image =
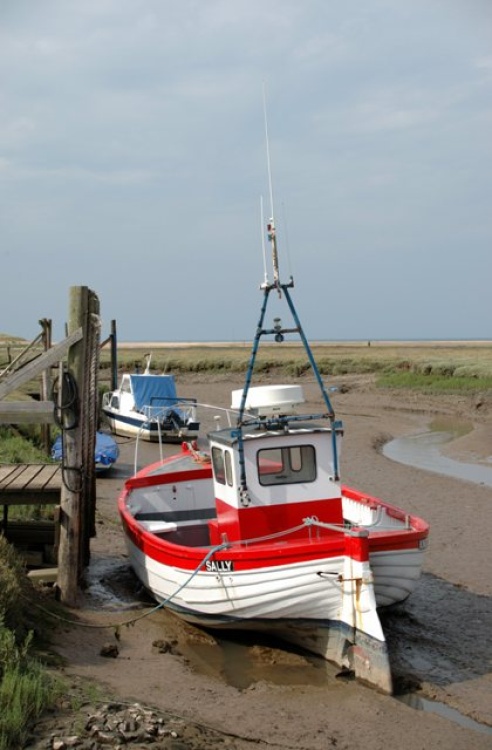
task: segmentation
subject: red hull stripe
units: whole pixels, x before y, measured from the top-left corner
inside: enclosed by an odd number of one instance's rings
[[[147,466],[127,481],[118,501],[119,509],[125,532],[138,549],[158,563],[191,571],[195,569],[209,551],[208,547],[194,548],[172,543],[145,530],[126,509],[127,497],[135,488],[212,479],[211,466],[196,463],[196,467],[185,460],[194,458],[185,448],[180,454]],[[232,560],[236,571],[283,565],[300,564],[318,559],[323,560],[351,553],[356,559],[367,556],[361,545],[349,544],[344,534],[319,529],[309,539],[309,530],[292,538],[284,537],[278,542],[244,545],[234,544],[230,548],[215,553],[212,560]],[[368,541],[369,553],[419,549],[420,543],[428,537],[429,526],[425,521],[415,516],[409,516],[402,510],[379,499],[343,485],[342,492],[348,498],[375,509],[382,506],[390,517],[400,520],[408,520],[411,530],[371,531]],[[177,468],[173,472],[173,462]],[[187,466],[183,468],[183,459]]]
[[[230,548],[216,552],[212,558],[217,561],[224,560],[233,560],[235,571],[245,571],[260,568],[300,564],[317,560],[324,560],[345,555],[348,551],[344,534],[332,533],[319,539],[313,540],[306,539],[292,541],[244,546],[234,545]],[[171,543],[148,532],[125,510],[123,496],[119,508],[125,532],[135,546],[152,559],[161,564],[190,571],[194,570],[205,557],[210,548],[192,548]],[[370,536],[368,541],[369,553],[418,549],[420,540],[427,538],[427,532],[417,531],[397,532],[381,532]],[[352,555],[357,559],[359,556],[353,548]]]

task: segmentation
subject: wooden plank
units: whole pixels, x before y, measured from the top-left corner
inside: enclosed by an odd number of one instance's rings
[[[0,505],[59,504],[62,484],[61,469],[58,464],[21,464],[17,465],[1,464],[0,469]]]
[[[44,486],[44,465],[40,464],[34,464],[30,465],[26,465],[24,470],[20,476],[16,479],[15,487],[11,485],[10,489],[12,490],[23,491],[27,489],[31,491],[41,491]]]
[[[54,567],[49,568],[40,568],[28,571],[27,576],[39,583],[55,583],[57,579],[58,572],[58,568]]]
[[[45,490],[50,490],[61,489],[62,479],[62,475],[61,468],[59,464],[49,465],[49,468],[52,472],[50,477],[48,471],[45,472]]]
[[[0,491],[0,506],[29,505],[58,505],[60,502],[61,492],[60,488],[56,490],[32,491],[28,488],[21,492]]]
[[[54,365],[62,360],[72,346],[83,338],[83,329],[80,327],[61,342],[55,345],[45,353],[41,355],[35,360],[31,362],[0,382],[0,399],[2,399],[11,392],[38,376],[46,369]]]
[[[29,485],[32,490],[39,488],[41,492],[50,489],[61,489],[61,469],[59,465],[46,464],[38,474],[34,476],[32,481]]]
[[[50,424],[54,423],[54,405],[52,401],[43,401],[39,402],[33,401],[24,401],[20,402],[8,401],[0,401],[0,424],[19,424],[23,423],[32,424]]]
[[[61,472],[59,463],[38,463],[34,464],[0,464],[0,490],[12,486],[21,490],[27,483],[34,482],[38,485],[43,486],[50,484],[60,486],[61,480]]]
[[[11,483],[15,483],[17,477],[21,475],[25,468],[25,464],[2,464],[0,467],[0,491],[8,488]]]
[[[20,521],[16,519],[9,521],[4,531],[5,536],[9,542],[20,545],[22,544],[32,546],[53,546],[55,538],[55,523],[52,521]]]

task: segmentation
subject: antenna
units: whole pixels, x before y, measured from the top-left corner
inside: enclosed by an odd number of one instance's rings
[[[274,215],[273,193],[271,167],[269,143],[267,114],[265,84],[263,87],[263,95],[264,117],[266,144],[267,160],[270,199],[271,217],[269,223],[267,224],[268,236],[272,249],[272,257],[274,285],[277,289],[279,297],[281,297],[281,292],[279,271],[278,254],[276,240],[276,235]]]
[[[263,200],[263,196],[260,196],[260,217],[261,225],[260,229],[261,233],[262,249],[263,254],[264,272],[264,284],[261,286],[263,287],[269,286],[266,258],[266,250],[264,232],[264,219]]]
[[[267,118],[266,95],[265,84],[263,90],[264,121],[265,128],[266,146],[268,176],[269,187],[271,220],[274,221],[274,213],[273,190],[272,183],[271,164],[269,144],[268,122]]]

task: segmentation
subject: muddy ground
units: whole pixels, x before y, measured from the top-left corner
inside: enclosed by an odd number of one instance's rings
[[[335,378],[338,389],[330,394],[338,417],[344,420],[345,436],[342,457],[343,482],[389,501],[430,521],[431,533],[423,575],[417,590],[400,610],[383,615],[397,692],[410,693],[414,706],[424,697],[424,711],[351,681],[330,666],[277,644],[258,641],[217,642],[213,635],[183,624],[162,610],[116,630],[113,626],[148,612],[150,601],[140,592],[128,567],[116,512],[116,497],[133,468],[135,444],[122,440],[120,460],[109,476],[98,480],[97,536],[93,541],[87,588],[79,609],[69,612],[81,626],[60,626],[56,648],[65,661],[64,675],[75,684],[85,678],[100,686],[101,697],[145,703],[176,721],[179,731],[161,747],[198,749],[212,747],[313,750],[375,750],[380,748],[468,750],[492,748],[492,488],[398,464],[382,456],[380,445],[394,437],[419,432],[439,416],[467,421],[470,431],[444,448],[447,454],[460,461],[492,464],[492,403],[485,398],[453,396],[427,397],[411,394],[377,392],[370,377]],[[203,403],[230,406],[230,391],[243,385],[223,378],[212,383],[178,379],[178,391]],[[38,727],[36,747],[47,747],[51,737],[74,730],[92,707],[83,706],[78,713],[50,716]],[[158,446],[142,443],[137,464],[158,459]],[[100,655],[105,644],[117,647],[116,659]],[[314,383],[305,382],[307,398],[316,399]],[[204,431],[214,424],[212,411],[204,421]],[[478,724],[464,727],[467,717]],[[166,455],[176,449],[166,445]]]

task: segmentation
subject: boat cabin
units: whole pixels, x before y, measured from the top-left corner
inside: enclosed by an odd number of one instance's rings
[[[135,409],[140,412],[148,411],[147,416],[152,417],[152,411],[161,410],[165,407],[169,407],[175,405],[177,401],[176,387],[174,377],[170,375],[123,374],[120,386],[112,395],[108,405],[112,408],[125,412]]]
[[[241,427],[222,429],[209,434],[217,519],[210,522],[211,544],[218,544],[224,541],[250,540],[298,527],[288,538],[306,537],[306,528],[302,525],[305,518],[315,516],[320,521],[331,524],[343,524],[341,490],[336,468],[342,433],[341,425],[329,426],[300,421],[292,421],[281,412],[289,411],[292,415],[292,405],[278,387],[253,389],[262,393],[253,394],[264,401],[249,407],[249,412],[259,416]],[[298,391],[295,395],[296,403],[300,403]]]

